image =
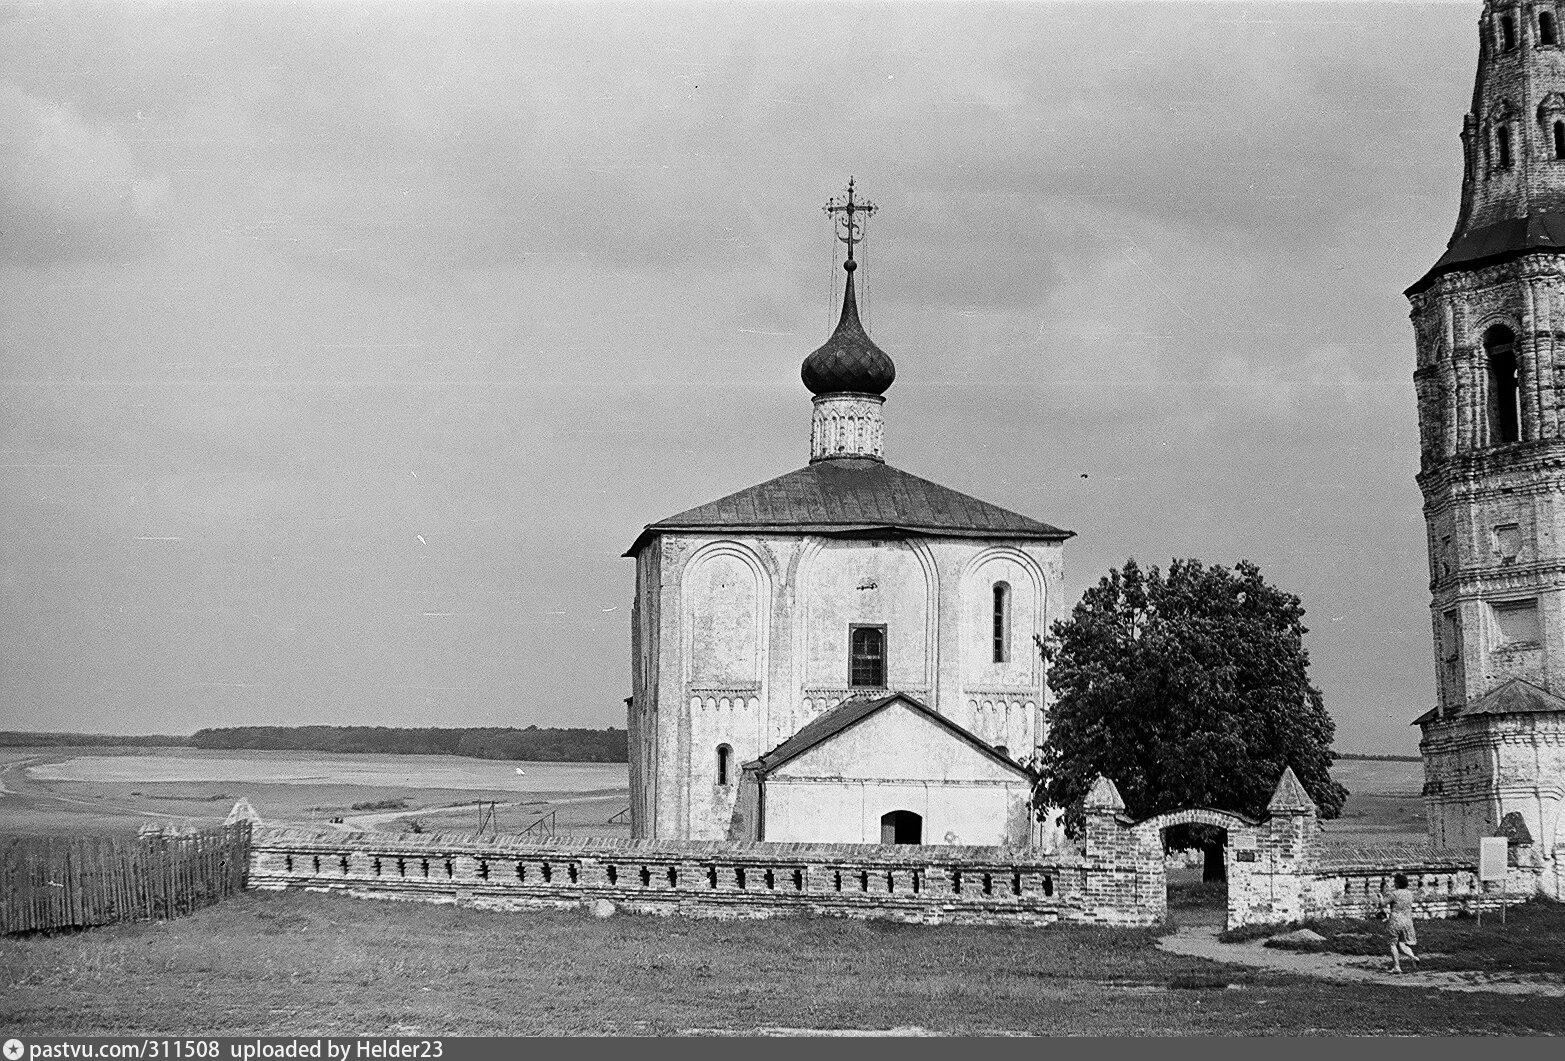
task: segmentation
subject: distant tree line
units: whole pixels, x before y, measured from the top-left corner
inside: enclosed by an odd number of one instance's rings
[[[0,731],[0,746],[13,747],[102,747],[106,746],[165,747],[186,747],[191,745],[190,737],[167,735],[123,735],[5,731]]]
[[[1335,758],[1339,760],[1372,761],[1421,762],[1421,756],[1385,754],[1363,754],[1335,753]]]
[[[488,759],[551,762],[628,762],[627,730],[610,727],[603,730],[576,728],[404,728],[349,726],[250,726],[201,729],[188,739],[189,746],[202,749],[315,751],[347,753],[405,754],[449,754]]]

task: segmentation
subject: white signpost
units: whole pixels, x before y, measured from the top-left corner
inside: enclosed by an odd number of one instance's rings
[[[1502,881],[1502,924],[1505,919],[1505,884],[1508,874],[1508,841],[1506,837],[1483,837],[1479,839],[1478,878],[1480,882],[1480,892],[1478,910],[1478,923],[1481,928],[1482,896],[1482,884],[1496,880]]]

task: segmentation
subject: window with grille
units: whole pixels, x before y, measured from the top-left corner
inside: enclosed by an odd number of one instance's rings
[[[1010,637],[1011,587],[1004,581],[993,584],[993,613],[992,630],[994,663],[1005,663],[1010,661]]]
[[[862,626],[850,626],[850,685],[858,687],[885,687],[885,626]]]

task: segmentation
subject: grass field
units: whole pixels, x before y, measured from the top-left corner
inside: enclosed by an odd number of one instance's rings
[[[511,914],[320,895],[252,893],[174,922],[115,926],[75,935],[0,941],[0,1025],[9,1034],[289,1035],[296,1034],[660,1034],[769,1029],[917,1029],[947,1033],[1202,1034],[1455,1034],[1565,1032],[1565,1007],[1517,997],[1354,986],[1225,967],[1156,950],[1151,932],[1087,928],[987,928],[901,925],[810,918],[728,922],[618,915],[601,921],[573,911]]]
[[[1421,967],[1432,971],[1511,971],[1565,974],[1565,903],[1533,902],[1508,910],[1503,921],[1498,913],[1485,917],[1480,925],[1476,918],[1417,921]],[[1359,920],[1311,921],[1303,925],[1326,937],[1324,942],[1290,946],[1286,949],[1360,956],[1390,957],[1384,924]],[[1242,928],[1224,938],[1255,937],[1259,930]]]

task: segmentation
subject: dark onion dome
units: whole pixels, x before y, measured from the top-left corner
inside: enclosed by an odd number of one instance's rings
[[[853,276],[857,263],[850,259],[843,264],[848,274],[841,316],[835,330],[827,342],[808,356],[802,365],[801,376],[806,387],[815,395],[834,392],[850,392],[881,395],[895,380],[895,367],[890,357],[871,340],[860,321],[856,303]]]

